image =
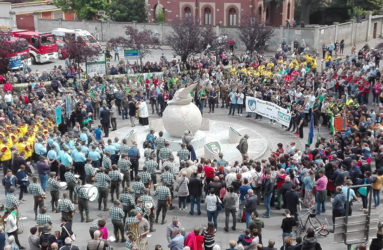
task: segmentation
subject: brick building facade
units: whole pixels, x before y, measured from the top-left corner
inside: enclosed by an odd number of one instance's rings
[[[149,22],[156,22],[156,16],[163,10],[165,14],[165,21],[168,22],[190,15],[200,22],[201,25],[206,25],[235,26],[239,26],[243,18],[250,15],[256,17],[267,25],[272,26],[278,26],[285,25],[288,19],[292,25],[294,18],[294,0],[285,0],[279,4],[272,0],[147,0],[148,6],[148,16]]]

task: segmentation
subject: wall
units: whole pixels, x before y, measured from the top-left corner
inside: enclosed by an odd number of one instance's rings
[[[11,9],[11,3],[7,2],[0,2],[0,28],[8,28],[12,26],[11,23],[10,13]]]
[[[295,39],[300,42],[304,41],[308,46],[315,49],[320,53],[323,43],[327,45],[337,41],[345,40],[345,45],[348,46],[358,43],[365,42],[372,39],[374,28],[374,23],[377,23],[376,36],[382,38],[383,30],[383,16],[370,16],[367,20],[363,20],[359,23],[351,22],[326,26],[307,26],[304,28],[293,28],[287,29],[283,27],[274,28],[273,36],[268,43],[268,49],[272,51],[280,47],[281,42],[284,40],[290,45]],[[48,32],[58,27],[74,29],[73,28],[85,29],[94,34],[96,38],[102,41],[106,41],[117,36],[124,36],[124,29],[127,24],[140,30],[149,29],[157,35],[162,43],[165,43],[166,35],[172,32],[172,28],[166,24],[149,24],[106,22],[80,21],[48,20],[38,19],[35,23],[36,30],[43,32]],[[233,28],[216,26],[215,29],[218,35],[225,34],[232,38],[236,41],[238,48],[243,48],[243,44],[239,41],[238,28]]]

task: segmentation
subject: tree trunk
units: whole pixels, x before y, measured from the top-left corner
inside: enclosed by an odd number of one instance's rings
[[[312,0],[301,0],[301,10],[300,21],[305,23],[304,24],[306,25],[310,23],[310,17],[312,4]]]

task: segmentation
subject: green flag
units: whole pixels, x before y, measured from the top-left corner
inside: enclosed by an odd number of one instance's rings
[[[140,82],[141,82],[141,75],[138,75],[137,77],[137,81]]]
[[[147,79],[151,79],[151,74],[149,72],[147,75]]]

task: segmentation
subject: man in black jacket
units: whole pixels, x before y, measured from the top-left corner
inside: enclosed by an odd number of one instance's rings
[[[291,190],[287,191],[285,195],[286,203],[286,208],[291,211],[291,215],[294,215],[295,220],[298,221],[297,211],[297,207],[299,204],[299,197],[296,191],[292,188]]]
[[[109,134],[110,118],[110,112],[106,105],[103,105],[103,109],[100,114],[100,119],[103,129],[106,138]]]
[[[249,197],[245,200],[245,204],[246,220],[246,228],[248,228],[248,225],[251,219],[251,214],[253,213],[257,214],[256,207],[257,209],[257,197],[252,189],[249,189],[248,192]]]
[[[189,214],[192,215],[194,214],[194,206],[195,202],[197,206],[197,212],[199,216],[201,213],[200,206],[202,191],[202,187],[203,185],[201,179],[197,177],[197,173],[193,173],[188,185],[190,198],[191,205]]]
[[[264,202],[266,210],[264,216],[262,217],[269,218],[270,216],[270,204],[273,192],[273,186],[274,186],[271,180],[271,176],[270,172],[266,172],[266,177],[264,183]]]

